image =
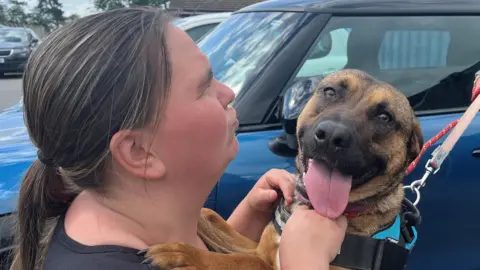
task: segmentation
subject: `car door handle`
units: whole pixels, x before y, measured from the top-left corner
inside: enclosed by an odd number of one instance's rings
[[[473,157],[480,158],[480,148],[478,149],[473,150],[472,155]]]

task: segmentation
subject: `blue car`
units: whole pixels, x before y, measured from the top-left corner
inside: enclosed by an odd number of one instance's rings
[[[240,125],[237,137],[240,143],[238,156],[230,165],[212,192],[205,206],[214,209],[226,219],[259,178],[272,167],[295,172],[294,158],[296,154],[295,129],[296,118],[311,94],[313,86],[326,75],[345,68],[360,69],[394,86],[407,96],[420,121],[425,141],[434,136],[451,122],[459,118],[471,102],[471,91],[475,74],[480,68],[480,7],[476,1],[388,0],[271,0],[252,5],[234,13],[199,42],[199,47],[210,59],[215,78],[234,89],[236,96],[234,103]],[[422,215],[422,222],[418,228],[419,238],[408,261],[407,269],[480,269],[480,235],[477,230],[480,219],[475,213],[480,203],[480,175],[476,167],[480,165],[480,118],[476,117],[460,139],[439,172],[429,178],[418,207]],[[35,150],[28,141],[21,117],[23,110],[19,107],[0,115],[0,174],[0,212],[6,220],[15,210],[15,203],[22,175],[35,157]],[[443,138],[427,150],[416,169],[405,179],[405,185],[423,176],[425,163]],[[8,233],[4,233],[0,248],[9,249]]]

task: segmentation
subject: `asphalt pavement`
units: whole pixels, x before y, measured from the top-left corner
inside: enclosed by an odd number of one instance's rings
[[[0,77],[0,111],[13,105],[19,102],[22,95],[22,85],[21,76],[15,76],[9,75],[11,76],[4,76]]]

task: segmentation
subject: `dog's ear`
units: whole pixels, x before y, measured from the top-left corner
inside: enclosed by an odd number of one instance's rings
[[[421,128],[419,121],[415,118],[414,120],[413,127],[412,131],[410,135],[407,147],[408,147],[408,161],[409,163],[413,161],[419,154],[423,146],[424,142],[423,134]]]

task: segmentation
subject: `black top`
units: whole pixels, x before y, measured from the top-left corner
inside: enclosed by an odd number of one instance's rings
[[[83,270],[87,269],[92,270],[141,270],[152,269],[147,264],[141,264],[145,257],[135,254],[140,250],[124,247],[111,245],[97,246],[86,246],[77,242],[71,238],[65,233],[64,222],[64,216],[58,222],[51,243],[44,266],[44,270]]]

